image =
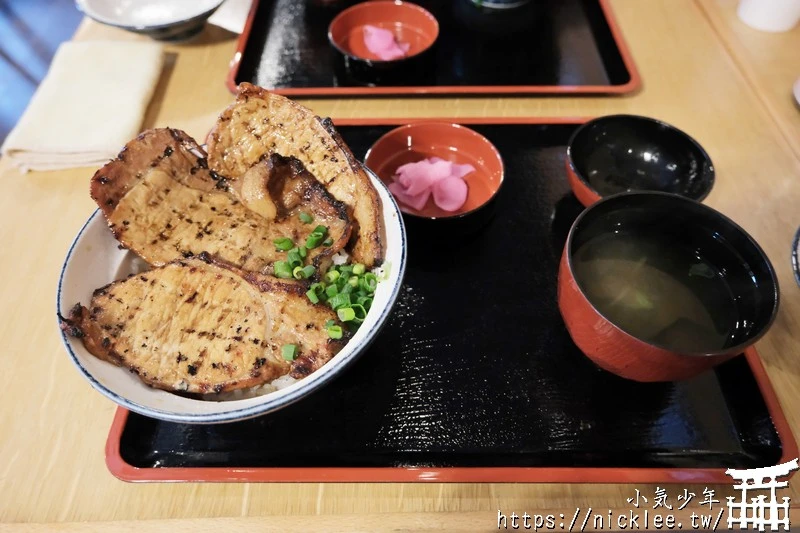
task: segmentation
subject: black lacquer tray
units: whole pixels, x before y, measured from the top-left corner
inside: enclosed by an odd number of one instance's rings
[[[565,144],[577,122],[469,124],[495,144],[504,158],[506,173],[493,220],[474,234],[432,238],[427,230],[408,223],[409,252],[405,285],[387,326],[367,352],[330,385],[281,411],[252,420],[215,426],[185,425],[157,421],[120,409],[108,440],[107,460],[112,473],[125,480],[280,481],[578,481],[613,482],[728,481],[724,468],[766,466],[797,455],[797,447],[756,352],[752,351],[694,379],[678,383],[642,384],[624,380],[595,367],[572,343],[558,312],[556,298],[558,262],[570,224],[582,208],[570,191],[564,171]],[[359,159],[370,145],[393,126],[362,121],[355,125],[342,121],[338,129]]]
[[[606,0],[535,0],[531,13],[512,20],[519,28],[512,32],[507,23],[497,28],[492,19],[478,17],[473,13],[470,0],[420,0],[416,2],[431,11],[439,21],[440,33],[434,50],[431,68],[380,86],[367,86],[347,73],[338,62],[327,40],[327,27],[336,11],[313,8],[314,0],[254,0],[249,19],[241,36],[227,81],[232,92],[240,82],[249,82],[286,95],[464,94],[533,93],[627,93],[639,88],[640,79]],[[335,4],[340,8],[357,2],[353,0],[338,0]]]

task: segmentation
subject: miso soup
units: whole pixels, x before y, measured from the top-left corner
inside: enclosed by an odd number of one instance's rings
[[[580,244],[573,256],[573,266],[576,279],[590,301],[600,313],[620,328],[638,338],[675,351],[692,352],[715,351],[729,346],[739,319],[735,297],[724,272],[720,272],[704,255],[703,250],[679,236],[666,236],[663,232],[642,228],[632,232],[604,233]]]

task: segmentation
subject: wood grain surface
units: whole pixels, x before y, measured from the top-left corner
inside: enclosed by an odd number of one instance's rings
[[[558,484],[126,484],[112,477],[104,465],[103,448],[115,406],[90,388],[74,369],[59,342],[54,305],[58,273],[71,240],[95,207],[87,192],[93,168],[22,175],[0,159],[0,179],[5,191],[0,197],[0,301],[3,305],[0,335],[6,346],[0,357],[0,385],[5,397],[0,419],[0,522],[39,522],[38,528],[3,526],[0,530],[110,531],[276,531],[317,529],[342,531],[425,530],[476,531],[492,529],[497,510],[574,512],[575,507],[600,509],[623,508],[636,489],[652,495],[655,486]],[[417,98],[399,99],[379,98],[302,100],[320,114],[336,117],[515,116],[591,116],[614,113],[634,113],[655,116],[686,130],[706,148],[714,161],[719,177],[707,203],[731,216],[760,242],[774,262],[782,288],[782,309],[772,330],[757,346],[795,434],[800,428],[800,289],[795,285],[790,266],[790,242],[800,222],[800,112],[785,103],[780,84],[799,73],[800,28],[778,36],[754,33],[737,23],[734,0],[613,0],[612,5],[644,82],[639,93],[623,97]],[[235,35],[210,27],[198,40],[184,46],[167,46],[168,62],[143,126],[173,126],[201,139],[223,107],[233,99],[223,82],[235,45]],[[76,39],[137,39],[141,37],[84,21]],[[789,494],[800,504],[800,475],[793,480]],[[684,487],[700,494],[704,486],[670,486],[673,499]],[[733,491],[724,486],[715,488],[718,499]]]
[[[287,531],[323,531],[331,533],[372,533],[377,531],[410,532],[439,532],[458,533],[506,530],[497,526],[498,521],[497,509],[492,512],[468,512],[347,514],[316,515],[302,518],[273,516],[267,517],[254,517],[194,519],[169,519],[132,521],[31,524],[0,525],[0,533],[34,533],[47,532],[70,533],[146,533],[166,531],[173,533],[283,533]],[[621,523],[627,526],[631,512],[629,508],[601,509],[594,508],[583,531],[605,531],[620,530],[616,522],[621,514],[626,517]],[[530,512],[528,522],[532,531],[536,519],[546,524],[547,514],[552,515],[556,530],[561,530],[560,514],[563,509],[539,509],[540,519]],[[675,529],[680,523],[681,529],[691,530],[692,512],[687,508],[673,513]],[[790,519],[793,524],[800,519],[800,509],[792,509]],[[522,515],[524,511],[518,509],[518,531],[525,531]],[[581,521],[576,520],[575,531],[579,531],[587,509],[581,509]],[[639,512],[637,523],[641,529],[645,529],[644,514]],[[508,517],[510,511],[505,514],[505,522],[501,521],[510,531],[514,530]],[[563,531],[568,531],[572,515],[566,515]],[[648,517],[649,530],[654,530],[652,510]],[[712,509],[712,527],[720,509]],[[726,529],[723,516],[720,520],[719,529]],[[608,517],[610,511],[614,525],[609,526]],[[700,520],[697,516],[693,523],[700,524]],[[594,519],[600,515],[604,520]]]
[[[768,33],[751,28],[738,19],[736,12],[737,0],[712,0],[698,3],[720,39],[743,74],[747,82],[754,90],[796,155],[800,156],[800,121],[798,115],[800,108],[792,93],[793,84],[800,79],[800,44],[798,38],[800,27],[796,27],[793,31],[781,33]]]

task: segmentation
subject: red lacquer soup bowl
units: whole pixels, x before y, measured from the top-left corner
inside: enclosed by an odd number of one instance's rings
[[[625,378],[643,382],[687,379],[730,359],[761,338],[771,325],[777,312],[779,300],[778,282],[773,267],[762,249],[745,231],[724,215],[698,202],[674,194],[649,192],[619,194],[599,201],[584,211],[572,225],[561,259],[558,282],[558,304],[570,336],[583,353],[602,368]]]

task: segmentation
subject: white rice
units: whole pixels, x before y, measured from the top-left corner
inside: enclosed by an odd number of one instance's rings
[[[371,272],[376,276],[379,282],[387,279],[389,266],[387,263],[386,265],[374,268]]]
[[[261,396],[278,391],[295,383],[297,379],[285,374],[269,383],[246,389],[235,390],[230,392],[203,395],[202,399],[208,401],[230,401],[247,399]]]
[[[332,260],[334,265],[342,265],[347,263],[349,259],[349,255],[343,250],[339,251],[339,252],[332,256]]]

